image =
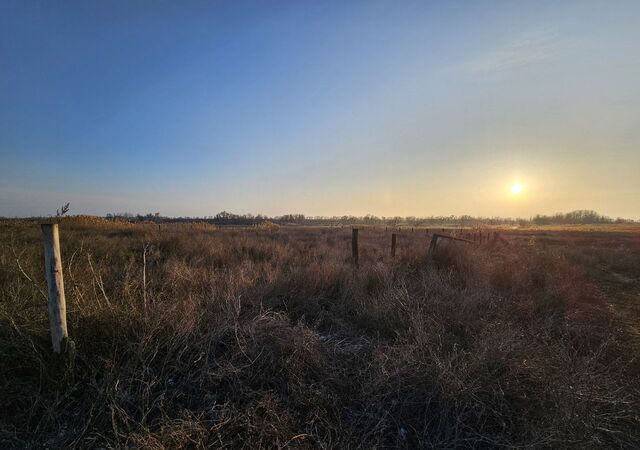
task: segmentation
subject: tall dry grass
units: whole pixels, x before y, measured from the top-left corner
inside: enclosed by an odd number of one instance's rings
[[[389,258],[390,233],[370,228],[360,233],[360,270],[354,271],[350,259],[350,229],[320,228],[236,230],[168,229],[107,225],[63,225],[61,233],[70,338],[75,342],[74,360],[60,364],[50,351],[40,235],[38,226],[6,222],[0,227],[0,448],[340,448],[635,447],[640,438],[639,346],[630,324],[622,323],[610,306],[620,286],[601,274],[616,273],[639,276],[640,243],[634,236],[510,235],[497,245],[441,245],[432,261],[425,258],[428,238],[422,231],[400,233],[397,258]],[[142,282],[142,255],[146,248],[146,287]]]

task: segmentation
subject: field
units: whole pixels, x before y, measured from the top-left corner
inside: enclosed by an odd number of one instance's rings
[[[227,229],[62,223],[61,238],[71,353],[66,359],[52,355],[49,335],[41,233],[36,222],[3,221],[0,226],[0,448],[454,448],[530,447],[535,448],[636,448],[640,439],[640,230],[612,226],[603,230],[561,229],[501,230],[500,240],[478,244],[441,242],[432,258],[426,258],[430,237],[424,229],[398,231],[397,256],[389,257],[391,232],[381,228],[360,228],[360,268],[353,268],[350,228]]]

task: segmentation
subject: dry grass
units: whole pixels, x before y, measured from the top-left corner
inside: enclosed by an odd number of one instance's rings
[[[425,259],[428,238],[422,230],[400,233],[397,258],[389,258],[390,233],[370,228],[360,232],[360,270],[355,272],[350,262],[350,230],[336,228],[260,230],[220,230],[68,223],[61,229],[70,336],[75,343],[75,360],[60,362],[50,354],[41,243],[37,224],[6,222],[0,227],[0,448],[428,448],[547,447],[634,448],[640,440],[640,371],[637,327],[640,316],[632,305],[640,298],[640,238],[633,233],[510,232],[496,245],[442,245],[431,262]],[[147,305],[143,302],[142,253],[147,245]]]

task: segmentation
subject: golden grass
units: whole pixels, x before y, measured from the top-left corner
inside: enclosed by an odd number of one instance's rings
[[[429,239],[424,230],[399,231],[397,257],[389,258],[390,232],[371,227],[360,232],[360,271],[351,266],[349,228],[216,229],[65,222],[60,227],[70,335],[75,344],[75,359],[62,366],[50,352],[40,232],[37,223],[4,221],[0,227],[0,448],[371,448],[538,447],[633,448],[640,439],[639,344],[633,330],[640,316],[631,306],[640,273],[640,235],[629,233],[522,232],[502,230],[503,240],[477,245],[444,243],[431,261],[425,257]],[[146,246],[147,287],[142,284],[142,252]]]

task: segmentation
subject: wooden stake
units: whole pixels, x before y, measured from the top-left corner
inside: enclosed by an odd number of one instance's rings
[[[53,351],[59,354],[66,346],[65,342],[68,338],[66,318],[66,303],[65,298],[59,236],[58,224],[41,224],[44,246],[45,270],[48,289],[48,303],[49,319]]]
[[[435,251],[438,242],[439,236],[436,234],[435,233],[432,237],[427,254],[427,256],[428,256],[432,255]]]
[[[396,249],[396,234],[394,233],[392,234],[391,245],[391,257],[393,258],[395,257]]]
[[[352,257],[356,268],[360,267],[359,266],[359,261],[358,240],[358,229],[353,227],[352,232]]]
[[[146,253],[148,246],[149,245],[145,245],[143,248],[143,303],[145,312],[146,314],[147,309],[147,305],[146,284]]]

